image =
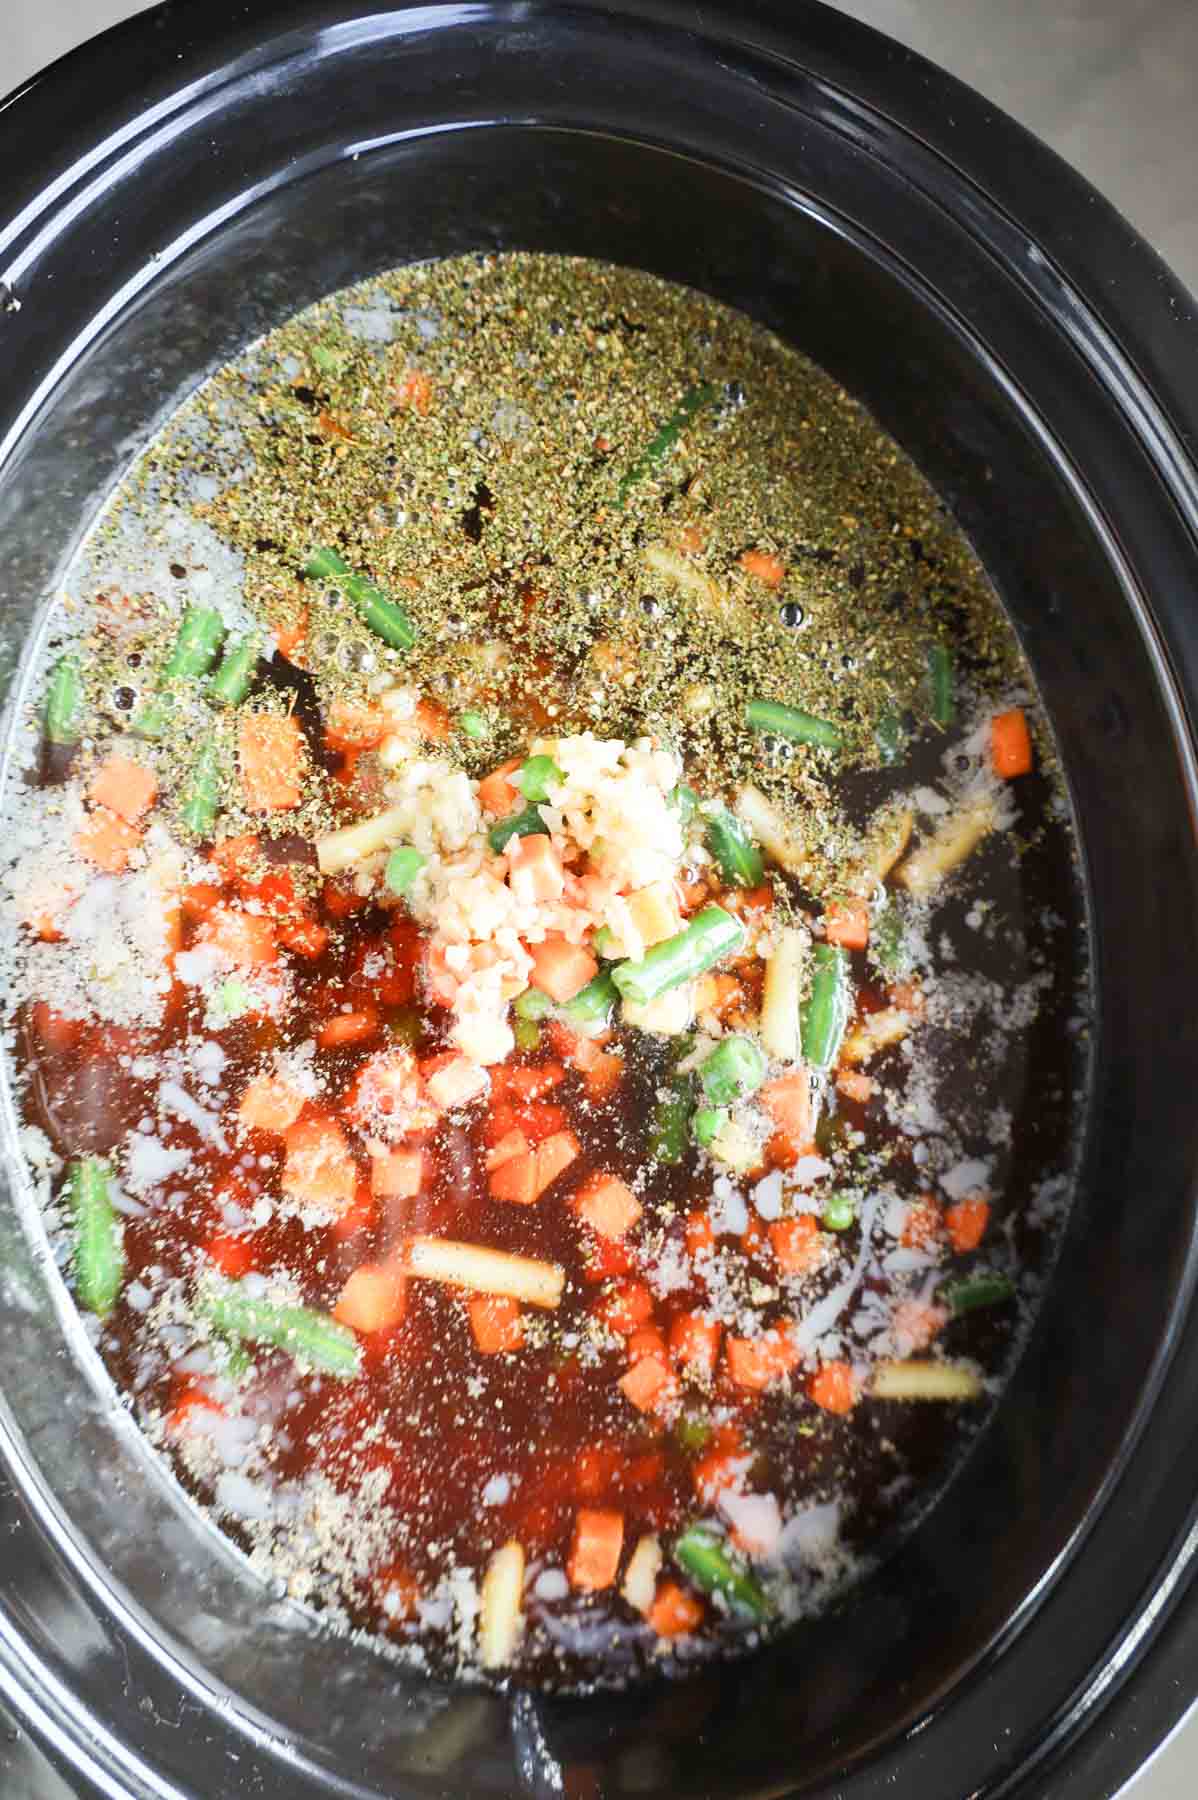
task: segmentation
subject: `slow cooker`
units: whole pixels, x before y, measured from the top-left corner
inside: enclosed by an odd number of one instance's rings
[[[404,261],[484,248],[540,248],[627,262],[703,289],[773,327],[843,382],[914,457],[977,546],[1023,639],[1057,734],[1080,830],[1095,994],[1090,1088],[1074,1206],[1043,1313],[995,1417],[942,1503],[850,1600],[753,1658],[616,1696],[584,1700],[441,1687],[342,1639],[266,1589],[155,1462],[93,1356],[41,1240],[6,1109],[0,1269],[0,1687],[9,1707],[80,1791],[135,1797],[495,1796],[974,1797],[1112,1794],[1189,1704],[1194,1689],[1198,1324],[1192,1301],[1198,1124],[1198,892],[1194,712],[1198,691],[1198,363],[1193,302],[1141,241],[1077,176],[977,96],[880,36],[821,6],[655,0],[430,0],[371,12],[347,0],[169,2],[78,50],[0,107],[0,639],[4,684],[16,696],[65,557],[133,451],[179,399],[246,341],[326,291]]]

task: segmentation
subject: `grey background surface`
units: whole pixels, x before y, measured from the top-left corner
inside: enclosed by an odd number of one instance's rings
[[[1198,293],[1198,184],[1193,177],[1198,135],[1195,79],[1198,74],[1198,0],[851,0],[842,0],[841,10],[880,28],[955,73],[1028,126],[1083,172],[1157,248],[1182,279]],[[143,9],[137,0],[0,0],[0,96],[56,57],[91,35]],[[1128,1792],[1126,1800],[1198,1800],[1198,1718],[1175,1736]],[[0,1792],[5,1800],[67,1800],[66,1791],[22,1740],[0,1731]]]

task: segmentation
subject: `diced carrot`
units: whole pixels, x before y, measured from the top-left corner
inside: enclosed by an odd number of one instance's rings
[[[863,950],[868,946],[870,931],[869,905],[863,901],[835,901],[829,903],[824,913],[825,934],[828,942],[850,950]]]
[[[612,1486],[624,1460],[623,1454],[617,1446],[600,1444],[583,1447],[577,1457],[575,1491],[580,1498],[591,1500],[601,1499]]]
[[[405,369],[393,389],[396,405],[411,410],[421,416],[428,416],[433,402],[433,384],[429,374],[410,367]]]
[[[401,1149],[372,1157],[371,1168],[371,1188],[375,1195],[384,1198],[413,1198],[420,1192],[424,1178],[424,1155],[420,1149]]]
[[[718,1320],[710,1320],[697,1312],[687,1312],[676,1316],[670,1328],[669,1343],[671,1355],[683,1366],[709,1374],[715,1370],[723,1328]]]
[[[268,812],[296,807],[302,802],[305,763],[303,734],[298,720],[293,715],[244,714],[239,721],[238,752],[242,789],[246,807],[252,812]]]
[[[616,1290],[602,1301],[599,1311],[609,1329],[625,1337],[636,1331],[651,1318],[654,1308],[653,1297],[648,1287],[640,1280],[628,1280],[620,1283]]]
[[[278,940],[282,947],[314,960],[323,954],[330,940],[330,931],[315,919],[303,916],[280,925]]]
[[[1017,708],[994,716],[991,722],[991,756],[995,773],[1001,778],[1009,779],[1030,773],[1033,766],[1033,753],[1030,733],[1026,717],[1022,709]]]
[[[577,1193],[574,1204],[577,1215],[599,1235],[621,1240],[635,1225],[642,1213],[641,1204],[624,1181],[615,1175],[601,1173],[592,1176]]]
[[[955,1203],[944,1212],[944,1223],[954,1250],[959,1253],[964,1253],[976,1248],[984,1236],[988,1225],[991,1210],[989,1201],[978,1195]]]
[[[360,1233],[375,1228],[378,1220],[378,1204],[368,1185],[360,1182],[356,1186],[353,1202],[332,1222],[330,1229],[339,1241],[348,1241]]]
[[[274,633],[275,643],[280,654],[288,660],[296,661],[296,653],[301,647],[306,639],[309,617],[308,607],[302,607],[289,625],[275,626]]]
[[[739,557],[740,565],[750,576],[771,588],[778,588],[785,578],[786,570],[785,566],[778,556],[771,552],[759,550],[748,550]]]
[[[508,1091],[523,1101],[535,1101],[540,1099],[565,1079],[565,1071],[561,1064],[554,1062],[547,1062],[528,1068],[512,1068],[503,1070],[504,1084]]]
[[[199,935],[201,941],[212,946],[241,968],[255,968],[273,963],[278,958],[275,927],[268,917],[248,913],[236,907],[220,906],[213,909],[201,927]]]
[[[577,1138],[570,1131],[560,1131],[547,1138],[537,1146],[535,1153],[537,1189],[538,1195],[550,1186],[579,1155],[581,1147]]]
[[[485,1354],[495,1354],[515,1351],[522,1346],[524,1335],[524,1323],[519,1303],[509,1297],[480,1294],[472,1297],[469,1303],[469,1315],[471,1328],[477,1348]]]
[[[239,883],[252,878],[262,861],[260,840],[255,833],[245,833],[222,841],[214,846],[209,854],[209,860],[217,865],[225,881]]]
[[[331,748],[367,750],[375,748],[386,734],[389,726],[389,715],[382,707],[358,706],[337,698],[331,705],[325,732],[326,741]]]
[[[380,1028],[378,1012],[371,1006],[357,1010],[335,1014],[322,1025],[316,1041],[325,1049],[366,1041],[378,1035]]]
[[[943,1233],[944,1223],[939,1206],[931,1195],[925,1193],[910,1205],[901,1235],[902,1247],[919,1249],[931,1247],[939,1241]]]
[[[624,1523],[622,1512],[608,1509],[580,1508],[576,1515],[572,1546],[567,1565],[567,1573],[572,1586],[584,1592],[600,1591],[610,1586],[615,1580],[623,1545]]]
[[[697,1631],[704,1617],[703,1603],[674,1580],[667,1579],[658,1582],[655,1598],[647,1616],[648,1622],[659,1638],[670,1639]]]
[[[951,1315],[946,1307],[913,1299],[900,1303],[895,1309],[892,1322],[892,1331],[901,1355],[907,1355],[926,1348],[946,1325]]]
[[[276,1134],[284,1133],[298,1118],[304,1106],[304,1096],[281,1077],[263,1074],[253,1079],[243,1094],[238,1109],[238,1118],[242,1124],[253,1129]]]
[[[893,1006],[917,1018],[922,1017],[925,1009],[924,995],[918,982],[907,981],[892,984],[890,991],[890,998]]]
[[[832,1361],[824,1364],[808,1380],[808,1394],[812,1401],[826,1411],[841,1415],[849,1413],[856,1403],[856,1387],[851,1365],[843,1361]]]
[[[666,1464],[664,1455],[659,1451],[650,1451],[629,1460],[622,1471],[621,1486],[632,1492],[657,1486],[665,1476]]]
[[[490,1191],[493,1198],[519,1205],[533,1205],[537,1198],[535,1152],[531,1151],[511,1157],[490,1174]]]
[[[349,1205],[354,1198],[357,1180],[355,1163],[344,1133],[337,1121],[327,1118],[317,1118],[294,1123],[285,1134],[286,1156],[281,1179],[282,1191],[303,1203],[340,1209]]]
[[[618,1384],[627,1399],[639,1410],[645,1412],[653,1410],[671,1398],[676,1388],[676,1380],[663,1354],[651,1352],[635,1362],[621,1378]]]
[[[768,1082],[759,1089],[757,1098],[784,1133],[797,1144],[808,1144],[812,1135],[812,1120],[810,1082],[806,1069],[801,1069]]]
[[[823,1235],[814,1214],[804,1213],[791,1218],[779,1220],[769,1226],[768,1235],[780,1269],[787,1274],[803,1274],[818,1266],[822,1259]]]
[[[876,1084],[872,1077],[859,1070],[846,1068],[837,1071],[836,1084],[838,1091],[848,1099],[861,1104],[868,1103],[876,1091]]]
[[[519,797],[519,790],[509,778],[520,768],[524,759],[520,757],[513,757],[492,771],[480,781],[478,791],[479,804],[483,811],[494,816],[503,817],[515,810]]]
[[[693,555],[701,553],[706,546],[707,534],[704,528],[695,522],[683,527],[678,536],[678,546],[686,554]]]
[[[463,1055],[451,1054],[442,1058],[431,1059],[423,1065],[421,1070],[429,1096],[436,1105],[446,1112],[467,1103],[486,1091],[489,1081],[486,1070]]]
[[[654,1326],[645,1326],[633,1332],[626,1341],[626,1351],[631,1365],[643,1360],[647,1356],[654,1356],[663,1363],[667,1353],[667,1345],[662,1333]]]
[[[598,960],[581,945],[572,944],[560,936],[554,935],[529,948],[533,966],[530,982],[560,1004],[571,999],[594,978],[598,971]]]
[[[82,1040],[88,1028],[86,1021],[72,1018],[56,1011],[46,1001],[36,1001],[31,1010],[31,1021],[34,1032],[48,1049],[61,1053],[74,1049]]]
[[[191,883],[180,891],[180,904],[183,915],[189,922],[200,923],[216,905],[220,903],[222,890],[217,884],[206,882]]]
[[[108,757],[96,773],[88,789],[88,798],[92,803],[105,806],[130,824],[137,824],[154,803],[158,792],[158,781],[153,771],[132,759],[118,753]]]
[[[205,1246],[205,1252],[223,1273],[231,1279],[237,1279],[254,1268],[256,1260],[254,1246],[246,1238],[223,1233],[212,1237]]]
[[[581,1074],[588,1098],[597,1103],[609,1097],[621,1081],[624,1071],[624,1058],[620,1055],[600,1049],[587,1040],[581,1040],[591,1054],[587,1058],[575,1057],[575,1064]]]
[[[511,838],[507,847],[508,865],[508,887],[517,900],[526,905],[558,901],[565,889],[565,875],[561,859],[548,836],[540,833]]]
[[[74,836],[74,847],[77,853],[105,873],[120,874],[127,868],[131,852],[141,843],[142,832],[106,807],[96,806],[90,813]]]
[[[788,1334],[776,1328],[755,1339],[742,1339],[730,1337],[726,1340],[725,1355],[729,1377],[737,1385],[755,1391],[761,1391],[769,1387],[795,1366],[800,1359],[801,1353]]]
[[[517,1157],[527,1155],[530,1147],[526,1134],[518,1128],[512,1128],[488,1151],[485,1161],[487,1172],[492,1172]]]
[[[695,1212],[688,1215],[685,1224],[685,1237],[687,1254],[692,1258],[714,1252],[716,1242],[715,1235],[709,1215],[705,1212]]]
[[[333,1309],[333,1318],[361,1334],[393,1329],[403,1321],[406,1304],[405,1278],[396,1263],[363,1264],[348,1277]]]

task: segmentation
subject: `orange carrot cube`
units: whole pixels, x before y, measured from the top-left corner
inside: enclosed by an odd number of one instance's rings
[[[273,963],[277,958],[276,928],[268,917],[249,913],[239,908],[221,905],[212,910],[200,928],[199,940],[215,948],[236,965],[245,968],[255,968]]]
[[[600,1591],[610,1586],[615,1580],[623,1545],[624,1523],[622,1512],[608,1509],[580,1508],[577,1512],[572,1546],[567,1565],[568,1578],[574,1587],[585,1592]]]
[[[851,1365],[843,1361],[832,1361],[822,1365],[810,1378],[808,1384],[808,1393],[813,1402],[826,1411],[839,1415],[848,1414],[856,1403],[856,1386]]]
[[[870,926],[869,907],[864,901],[830,902],[824,913],[824,924],[827,941],[849,950],[864,950],[869,943]]]
[[[755,1339],[727,1338],[725,1350],[726,1366],[730,1379],[737,1385],[753,1391],[764,1391],[790,1371],[800,1361],[801,1353],[787,1332],[776,1328]]]
[[[292,715],[245,714],[239,722],[238,753],[242,788],[246,807],[253,812],[268,812],[296,807],[301,804],[305,757],[304,740],[299,721]]]
[[[634,1363],[620,1379],[618,1384],[625,1396],[639,1411],[648,1412],[667,1402],[676,1390],[675,1378],[661,1352],[651,1352]]]
[[[511,838],[507,847],[509,872],[507,879],[509,889],[521,903],[534,904],[559,900],[564,892],[565,875],[561,860],[549,837],[540,833]]]
[[[991,720],[991,756],[995,772],[1000,778],[1011,779],[1029,773],[1033,766],[1033,753],[1030,733],[1023,709],[1013,709],[997,715]]]
[[[814,1215],[805,1213],[792,1218],[780,1220],[770,1225],[768,1234],[780,1269],[787,1274],[796,1275],[805,1273],[818,1266],[822,1259],[823,1235]]]
[[[598,960],[581,945],[572,944],[560,936],[552,935],[539,944],[530,946],[529,952],[532,962],[531,984],[548,994],[552,1000],[561,1004],[575,997],[598,973]]]
[[[677,1315],[670,1328],[669,1345],[672,1356],[681,1365],[707,1375],[713,1373],[716,1365],[722,1333],[722,1326],[718,1320],[709,1320],[696,1311]]]
[[[73,842],[76,853],[106,874],[120,874],[127,868],[131,852],[141,843],[142,832],[106,807],[96,806],[75,834]]]
[[[574,1204],[578,1217],[600,1236],[621,1239],[634,1227],[642,1214],[641,1204],[623,1180],[612,1174],[596,1174],[590,1178],[576,1196]]]
[[[340,1210],[349,1206],[354,1199],[357,1180],[355,1161],[341,1126],[333,1119],[317,1118],[293,1124],[285,1134],[286,1155],[281,1180],[283,1192],[301,1203]]]
[[[424,1177],[424,1157],[420,1149],[401,1149],[372,1157],[371,1170],[371,1185],[373,1194],[382,1198],[412,1198],[420,1192]]]
[[[769,588],[775,589],[780,586],[785,577],[786,571],[785,565],[777,555],[771,552],[755,549],[744,552],[739,559],[740,565],[749,575]]]
[[[96,773],[88,789],[88,797],[94,804],[103,805],[130,824],[136,824],[154,803],[158,790],[158,781],[152,770],[123,755],[113,754],[108,757]]]
[[[361,1333],[370,1333],[394,1328],[403,1320],[406,1304],[405,1280],[401,1270],[393,1263],[363,1264],[349,1276],[333,1309],[333,1317],[339,1322]]]
[[[508,1353],[521,1348],[524,1336],[524,1323],[519,1304],[511,1297],[479,1294],[471,1298],[468,1309],[471,1328],[477,1349],[484,1354]]]
[[[674,1580],[662,1580],[658,1584],[654,1601],[647,1615],[648,1622],[659,1638],[670,1639],[695,1632],[703,1622],[704,1608],[700,1600]]]
[[[805,1145],[812,1139],[812,1120],[810,1082],[806,1069],[802,1069],[765,1083],[758,1091],[757,1098],[781,1130],[796,1144]]]
[[[250,1128],[274,1134],[283,1134],[298,1118],[304,1106],[304,1096],[281,1077],[264,1074],[253,1079],[243,1094],[239,1105],[238,1116],[241,1123]]]
[[[510,778],[521,766],[524,758],[514,757],[498,767],[480,781],[478,791],[479,804],[485,812],[498,817],[505,816],[514,810],[520,796],[518,788]]]

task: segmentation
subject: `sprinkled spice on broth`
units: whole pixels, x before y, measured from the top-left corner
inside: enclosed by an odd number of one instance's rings
[[[1041,1019],[1071,1004],[1081,953],[1058,912],[1024,916],[1025,891],[1072,908],[1066,819],[1026,670],[970,548],[897,448],[829,379],[740,315],[635,271],[521,254],[404,269],[321,303],[255,346],[188,401],[134,469],[80,556],[29,735],[31,782],[10,798],[6,972],[31,1161],[50,1183],[47,1216],[101,1349],[151,1437],[260,1568],[296,1598],[438,1667],[586,1687],[748,1646],[823,1602],[934,1494],[996,1387],[1049,1252],[1045,1228],[1064,1198],[1070,1075],[1063,1052],[1040,1102],[1057,1158],[1033,1191],[1012,1114]]]

